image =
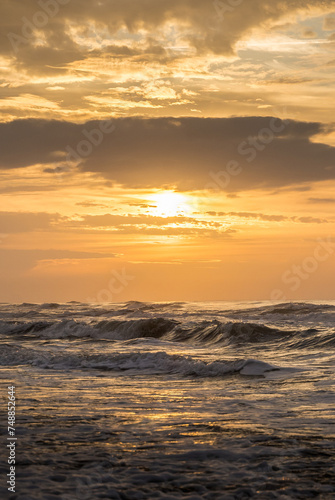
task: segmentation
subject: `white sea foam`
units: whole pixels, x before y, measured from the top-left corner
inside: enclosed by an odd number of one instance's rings
[[[220,377],[230,374],[239,373],[243,375],[262,375],[267,372],[280,369],[268,363],[252,359],[222,360],[216,360],[212,362],[207,362],[187,356],[167,353],[163,351],[148,352],[143,351],[120,354],[113,352],[106,354],[89,354],[86,349],[83,353],[80,349],[75,352],[69,353],[65,350],[61,352],[48,351],[42,348],[34,349],[7,345],[3,345],[0,356],[0,365],[5,366],[14,366],[28,364],[39,367],[51,369],[92,369],[139,372],[144,372],[152,374],[176,374],[186,377],[192,376],[199,377]]]
[[[92,499],[139,500],[155,498],[161,500],[233,500],[250,498],[282,500],[319,498],[327,500],[335,496],[333,451],[334,447],[335,346],[334,325],[335,303],[296,303],[292,304],[250,303],[136,303],[95,305],[72,302],[65,304],[0,304],[0,376],[17,387],[20,448],[18,500]],[[7,496],[7,490],[0,485],[0,498]]]

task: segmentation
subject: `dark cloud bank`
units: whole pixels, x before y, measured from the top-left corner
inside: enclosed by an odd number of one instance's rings
[[[311,142],[325,131],[323,124],[311,122],[284,121],[271,117],[239,117],[235,118],[184,118],[180,119],[170,118],[146,119],[135,118],[117,119],[107,124],[96,121],[79,124],[66,122],[29,119],[0,124],[0,169],[10,169],[38,164],[45,165],[44,174],[67,172],[75,163],[80,171],[101,174],[106,180],[130,187],[175,187],[181,190],[217,188],[228,191],[303,185],[311,182],[335,179],[335,148],[320,142]]]

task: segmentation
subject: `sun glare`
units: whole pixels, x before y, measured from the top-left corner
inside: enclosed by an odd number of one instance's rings
[[[183,215],[187,214],[191,209],[187,201],[187,197],[179,193],[176,193],[172,191],[163,191],[165,192],[158,193],[152,196],[152,199],[155,205],[153,209],[153,214],[157,216],[168,217],[174,216]]]

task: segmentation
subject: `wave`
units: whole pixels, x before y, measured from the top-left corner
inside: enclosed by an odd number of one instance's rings
[[[335,322],[335,304],[324,304],[298,302],[275,304],[267,302],[247,303],[242,304],[232,303],[203,303],[199,304],[183,302],[165,302],[155,303],[131,301],[126,303],[110,304],[92,304],[73,302],[69,302],[65,304],[55,303],[34,304],[28,303],[9,305],[11,304],[0,305],[0,319],[41,319],[47,321],[51,319],[69,319],[95,318],[108,319],[116,318],[123,319],[153,319],[161,317],[183,321],[188,320],[210,320],[250,322],[262,320],[266,322],[277,323],[278,321],[289,323],[307,322],[316,324],[326,322],[329,326]]]
[[[260,315],[280,315],[287,316],[295,314],[304,315],[335,311],[335,304],[329,304],[302,302],[292,302],[275,304],[263,302],[252,303],[252,307],[233,309],[229,308],[229,302],[223,303],[209,303],[213,306],[215,304],[216,308],[206,309],[206,303],[201,303],[204,308],[197,309],[195,311],[189,311],[189,303],[185,302],[166,302],[154,303],[134,301],[129,301],[124,305],[124,309],[129,313],[136,312],[169,312],[167,311],[176,312],[179,310],[184,310],[190,314],[209,313],[213,312],[218,313],[223,312],[229,316],[232,314],[240,316],[241,315],[255,314]]]
[[[182,302],[162,302],[156,303],[144,302],[134,301],[130,301],[125,304],[124,308],[129,312],[146,312],[166,310],[170,310],[183,309],[188,303]]]
[[[125,341],[133,339],[149,338],[160,339],[164,341],[223,346],[228,345],[242,346],[247,344],[278,345],[284,345],[289,348],[320,348],[335,347],[335,331],[312,329],[302,330],[304,331],[279,329],[262,324],[239,322],[202,321],[189,324],[184,324],[179,321],[163,318],[148,318],[150,319],[126,320],[105,320],[101,321],[93,320],[86,322],[73,320],[51,321],[32,321],[24,322],[14,321],[0,322],[0,333],[4,335],[22,335],[30,338],[51,339],[71,339],[90,338],[96,340],[116,340]]]
[[[305,317],[312,314],[314,316],[319,315],[319,317],[322,321],[323,314],[335,312],[335,306],[332,304],[319,304],[299,302],[286,303],[265,305],[264,304],[257,307],[253,307],[241,309],[233,309],[225,312],[225,315],[229,317],[241,317],[245,316],[254,317],[262,317],[267,316],[284,319],[295,316],[301,316]]]
[[[261,313],[262,315],[269,314],[275,314],[286,315],[297,314],[301,315],[320,313],[327,311],[335,311],[335,306],[328,304],[318,304],[302,303],[285,303],[274,306],[268,306],[267,310],[266,310]]]
[[[8,345],[4,345],[0,357],[0,365],[15,366],[30,365],[45,369],[59,369],[63,370],[80,369],[94,369],[125,372],[143,372],[153,375],[176,375],[186,377],[219,377],[236,374],[251,376],[260,376],[272,371],[279,370],[280,368],[265,362],[253,359],[219,360],[208,362],[202,361],[191,357],[163,352],[136,352],[120,354],[90,354],[86,352],[72,353],[71,354],[46,352],[41,349],[31,349]]]

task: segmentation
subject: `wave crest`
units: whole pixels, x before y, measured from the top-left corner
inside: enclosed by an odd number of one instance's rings
[[[66,370],[77,369],[92,369],[128,372],[145,372],[154,375],[175,375],[185,377],[219,377],[236,374],[251,376],[259,376],[271,371],[280,369],[271,364],[253,359],[219,360],[208,362],[177,354],[169,354],[165,352],[135,352],[119,354],[114,353],[92,354],[86,352],[70,353],[72,354],[46,352],[40,349],[32,349],[4,344],[0,357],[0,365],[15,366],[30,365],[41,368]]]
[[[262,324],[243,322],[237,322],[203,321],[190,324],[184,324],[179,321],[158,317],[159,318],[119,320],[106,320],[100,321],[92,320],[88,322],[72,320],[52,321],[0,322],[0,332],[4,335],[22,335],[30,338],[53,339],[67,339],[90,338],[96,340],[116,340],[125,341],[134,339],[151,338],[172,342],[178,342],[202,345],[215,345],[219,346],[255,344],[263,344],[264,346],[272,344],[279,345],[294,349],[307,348],[327,348],[335,346],[335,331],[312,329],[302,331],[278,329]]]

